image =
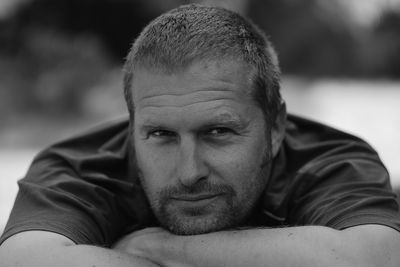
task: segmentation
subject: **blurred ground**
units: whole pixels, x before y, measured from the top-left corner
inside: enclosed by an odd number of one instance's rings
[[[284,78],[282,92],[287,102],[289,112],[300,114],[349,132],[365,139],[377,150],[392,176],[392,184],[400,187],[400,167],[399,161],[400,144],[397,140],[400,129],[400,82],[368,80],[321,79],[309,80],[290,76]],[[109,90],[102,88],[90,98],[92,109],[88,116],[71,118],[57,122],[40,118],[30,118],[30,121],[20,120],[17,127],[7,129],[7,133],[1,132],[0,137],[0,233],[4,227],[17,191],[16,181],[24,175],[34,155],[42,148],[58,140],[79,132],[93,124],[124,114],[125,110],[120,91],[114,88],[120,83],[116,78],[114,86],[110,85]]]

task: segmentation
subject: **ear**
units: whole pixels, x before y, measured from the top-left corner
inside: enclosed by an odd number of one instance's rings
[[[275,121],[271,131],[271,136],[272,152],[272,156],[275,157],[278,153],[282,143],[285,135],[286,121],[286,114],[287,116],[286,109],[286,105],[284,101],[282,99],[281,105],[279,110]]]

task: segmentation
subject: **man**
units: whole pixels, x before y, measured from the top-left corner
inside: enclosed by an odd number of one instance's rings
[[[1,242],[0,255],[2,266],[365,266],[399,266],[400,220],[394,195],[391,191],[387,172],[374,151],[363,141],[328,127],[290,115],[286,117],[285,106],[279,95],[279,71],[275,54],[269,42],[257,28],[235,13],[219,8],[190,5],[173,10],[157,18],[146,27],[134,43],[125,66],[125,94],[130,114],[129,126],[125,120],[55,145],[38,155],[26,177],[19,182],[20,190]]]

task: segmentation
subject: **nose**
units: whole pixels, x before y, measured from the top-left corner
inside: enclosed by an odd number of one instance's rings
[[[178,178],[181,184],[188,187],[193,185],[199,181],[207,178],[209,174],[209,170],[205,162],[200,149],[195,140],[188,138],[186,139],[181,139],[179,151],[179,155],[177,165],[177,172]]]

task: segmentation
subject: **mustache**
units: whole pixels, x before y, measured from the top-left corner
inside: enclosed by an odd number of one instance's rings
[[[190,186],[185,186],[180,184],[171,186],[165,188],[159,192],[159,196],[163,199],[181,195],[202,194],[210,194],[214,195],[225,194],[232,195],[232,196],[236,194],[232,187],[228,185],[222,184],[214,184],[207,181],[201,181],[197,183]]]

